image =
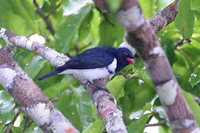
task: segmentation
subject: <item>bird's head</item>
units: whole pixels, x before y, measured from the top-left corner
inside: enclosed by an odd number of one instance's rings
[[[117,71],[121,70],[121,69],[129,64],[134,64],[135,62],[133,53],[127,48],[125,48],[122,47],[117,49],[118,50],[117,54],[118,52],[117,60],[118,62],[117,67]]]

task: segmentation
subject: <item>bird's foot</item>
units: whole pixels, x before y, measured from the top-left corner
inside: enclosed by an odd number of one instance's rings
[[[108,78],[100,78],[102,79],[97,79],[92,82],[100,86],[105,87],[108,80]]]

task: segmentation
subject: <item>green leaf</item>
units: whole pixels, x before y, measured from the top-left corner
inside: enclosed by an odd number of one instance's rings
[[[167,126],[159,126],[159,133],[172,133],[171,128]]]
[[[147,120],[148,122],[149,116],[147,114],[142,116],[141,115],[140,119],[132,121],[132,122],[128,127],[128,132],[131,132],[129,133],[137,131],[137,133],[143,133]]]
[[[162,45],[164,50],[165,50],[167,56],[169,61],[170,61],[171,66],[172,65],[176,62],[177,58],[177,57],[175,53],[174,45],[174,41],[170,39],[171,37],[168,38],[162,37],[162,39],[165,38],[166,40],[160,43],[164,44]],[[174,37],[174,35],[176,34],[172,33],[173,37]]]
[[[190,5],[190,0],[182,0],[179,2],[178,13],[178,14],[176,18],[175,23],[176,28],[177,28],[184,38],[191,38],[193,32],[194,20],[195,16],[194,18],[194,11],[191,10]]]
[[[144,12],[145,17],[150,18],[162,9],[174,1],[172,0],[139,0],[139,3],[141,7],[143,12]]]
[[[200,65],[196,68],[195,68],[194,72],[191,74],[190,79],[191,80],[189,80],[192,86],[193,87],[200,83]]]
[[[192,37],[191,41],[193,42],[189,43],[184,43],[180,50],[179,51],[185,58],[189,64],[187,65],[193,65],[196,60],[198,60],[198,58],[196,58],[200,51],[200,46],[198,41],[200,41],[200,34],[195,34],[197,35],[193,34],[196,36],[193,37]],[[195,30],[200,30],[200,27],[196,27]],[[195,66],[192,66],[193,69],[190,69],[193,71],[194,68],[193,67]],[[195,38],[196,37],[196,40]]]
[[[143,81],[148,85],[153,88],[154,88],[154,86],[150,77],[148,74],[148,73],[146,69],[147,68],[142,67],[144,68],[139,67],[135,67],[134,65],[133,69],[134,73],[134,77],[137,77],[139,81],[140,78],[140,81]]]
[[[67,75],[58,82],[59,81],[53,81],[55,83],[47,87],[46,86],[44,91],[43,91],[46,97],[47,96],[49,98],[53,98],[57,96],[59,96],[59,94],[63,92],[66,88],[71,88],[71,87],[76,85],[77,84],[77,80],[76,82],[72,77]],[[52,82],[52,80],[50,81]]]
[[[93,123],[92,123],[85,129],[84,129],[82,133],[102,133],[102,132],[104,128],[104,126],[102,120],[98,119]]]
[[[99,33],[99,29],[100,19],[99,21],[100,16],[100,12],[96,9],[94,8],[92,12],[92,18],[90,26],[90,31],[93,44],[98,44],[99,40],[100,42]]]
[[[15,103],[12,97],[10,97],[10,96],[6,91],[2,90],[0,92],[0,121],[6,121],[4,122],[9,121],[12,119],[12,118],[14,114],[13,109],[14,109]]]
[[[110,12],[116,13],[115,12],[120,8],[122,1],[123,0],[107,0],[107,2]]]
[[[53,0],[54,1],[50,0],[46,1],[47,0],[43,1],[37,1],[39,5],[39,6],[43,6],[41,8],[42,12],[46,15],[48,14],[53,10],[55,10],[55,8],[59,3],[60,5],[60,1],[58,0],[57,1]]]
[[[189,57],[185,54],[183,53],[185,52],[179,53],[178,52],[180,51],[176,52],[177,58],[178,59],[173,65],[173,72],[174,72],[177,79],[180,84],[181,87],[186,90],[189,91],[191,90],[191,86],[189,82],[189,78],[192,72],[192,67],[191,69],[189,63],[190,65],[189,61],[188,63],[189,59],[186,59]]]
[[[92,103],[91,99],[89,95],[81,85],[80,90],[76,89],[78,92],[77,92],[79,100],[78,109],[79,107],[80,117],[81,115],[80,119],[83,126],[83,130],[84,129],[93,121],[93,116],[91,116],[92,112]]]
[[[139,0],[139,2],[141,6],[142,10],[147,18],[149,18],[153,16],[154,12],[154,7],[155,5],[154,0]],[[159,2],[158,0],[157,2]]]
[[[155,93],[154,89],[150,86],[143,80],[139,78],[133,77],[126,82],[125,87],[125,93],[124,97],[121,98],[118,102],[123,111],[124,116],[127,123],[131,121],[130,120],[129,117],[132,112],[142,109],[146,104],[146,103],[150,102],[155,95]],[[131,102],[131,104],[127,104]]]
[[[116,77],[107,83],[107,85],[106,85],[109,90],[114,96],[115,97],[118,99],[124,96],[125,92],[124,91],[124,86],[127,80],[122,76],[116,76]]]
[[[200,21],[200,11],[196,11],[195,13],[198,21]]]
[[[104,14],[104,18],[102,17],[103,20],[102,21],[99,26],[100,40],[99,44],[102,45],[109,45],[113,46],[113,44],[118,44],[122,42],[123,40],[124,29],[118,22],[114,17],[109,14]]]
[[[92,132],[98,133],[102,133],[103,132],[105,128],[103,122],[100,118],[98,114],[97,113],[95,105],[93,103],[92,110],[92,114],[94,118],[94,122],[89,125],[88,127],[83,130],[83,133],[94,133]]]
[[[58,40],[57,44],[58,44],[57,48],[58,50],[62,50],[62,52],[66,53],[69,49],[70,48],[69,43],[73,37],[77,32],[83,21],[90,12],[92,8],[92,6],[90,5],[86,5],[86,6],[82,8],[79,12],[79,13],[74,14],[67,16],[64,17],[64,22],[61,23],[58,28],[57,33],[57,42]]]
[[[36,26],[34,23],[34,6],[33,6],[31,1],[26,1],[20,0],[14,1],[16,0],[9,0],[3,1],[5,0],[0,0],[1,9],[0,10],[0,26],[3,27],[4,27],[16,32],[17,33],[25,34],[32,33],[36,31],[37,31]],[[11,19],[14,20],[16,21],[11,21]]]
[[[76,88],[74,87],[71,88],[73,89],[68,89],[62,92],[62,94],[59,99],[59,100],[56,104],[60,111],[64,113],[64,114],[69,120],[71,122],[80,130],[82,130],[86,128],[91,122],[93,122],[92,109],[92,103],[88,94],[82,86]]]
[[[198,0],[191,0],[191,8],[192,10],[196,10],[200,12],[200,7],[199,4],[200,6],[200,1]]]
[[[190,94],[184,91],[183,92],[183,93],[187,102],[189,105],[190,109],[191,109],[198,124],[200,127],[200,112],[199,114],[200,110],[200,106],[199,105]]]
[[[89,14],[88,15],[84,20],[81,25],[78,32],[78,40],[75,41],[75,43],[81,43],[80,46],[82,46],[84,41],[84,38],[85,40],[88,36],[90,32],[90,26],[92,25],[90,25],[92,18],[92,12]],[[89,42],[86,42],[87,45]]]
[[[31,61],[28,66],[25,67],[25,70],[29,76],[33,79],[36,77],[44,66],[47,61],[45,60],[40,56],[34,56],[32,60]]]

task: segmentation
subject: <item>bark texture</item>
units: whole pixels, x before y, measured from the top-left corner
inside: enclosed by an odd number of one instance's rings
[[[171,127],[174,133],[188,133],[199,132],[198,127],[193,115],[188,106],[182,94],[181,89],[176,80],[173,74],[168,60],[165,55],[163,50],[160,45],[160,43],[157,39],[154,31],[158,31],[162,27],[169,23],[173,20],[177,13],[176,7],[177,1],[165,8],[166,13],[169,11],[172,13],[164,14],[161,10],[160,16],[158,13],[157,16],[162,19],[157,19],[154,17],[150,24],[145,18],[138,4],[137,0],[124,0],[120,8],[117,12],[117,18],[125,28],[127,32],[126,41],[131,45],[137,50],[141,57],[146,67],[149,72],[152,79],[161,102],[169,118]],[[96,0],[96,6],[100,7],[97,2],[101,0]],[[101,1],[106,3],[105,0]],[[152,28],[151,23],[154,26]],[[165,22],[165,18],[167,19]]]
[[[20,105],[22,109],[25,113],[27,115],[45,132],[52,132],[57,133],[61,132],[78,133],[78,130],[66,119],[62,113],[58,111],[48,99],[48,98],[44,96],[40,89],[28,76],[12,58],[7,50],[6,50],[2,48],[0,50],[0,82],[8,92]]]

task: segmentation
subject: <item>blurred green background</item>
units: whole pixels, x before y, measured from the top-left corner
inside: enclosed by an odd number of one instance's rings
[[[27,0],[0,0],[0,26],[18,34],[29,36],[36,34],[43,36],[46,40],[45,45],[69,56],[75,55],[87,49],[102,45],[108,45],[116,47],[123,42],[125,32],[121,25],[114,19],[113,15],[106,12],[102,12],[95,8],[91,0],[39,0],[35,1]],[[200,97],[200,25],[200,0],[180,0],[179,13],[175,21],[160,31],[157,35],[171,64],[174,73],[184,92],[186,98],[199,124],[200,124],[200,110],[199,106],[193,99],[190,94],[195,95]],[[72,123],[80,131],[86,133],[101,133],[105,131],[103,124],[97,115],[96,110],[88,94],[80,83],[68,75],[64,76],[59,75],[40,82],[37,79],[39,76],[52,70],[53,68],[49,62],[34,54],[21,48],[17,48],[13,55],[14,59],[41,88],[44,93],[54,104]],[[154,117],[160,122],[165,123],[159,126],[159,133],[170,133],[169,124],[167,117],[160,104],[155,92],[152,82],[140,58],[137,58],[135,66],[128,66],[116,75],[112,80],[107,83],[107,86],[111,92],[117,99],[118,106],[123,112],[124,120],[129,132],[143,133],[147,123]],[[30,133],[38,133],[42,132],[35,124],[22,113],[18,113],[19,106],[0,85],[0,131],[10,133],[19,133],[23,132]],[[139,0],[141,6],[145,16],[149,19],[164,7],[174,1],[170,0]],[[119,0],[109,0],[109,4],[114,10],[119,4]],[[48,28],[45,21],[49,21],[52,29]],[[0,44],[5,46],[5,42],[1,39]],[[37,6],[39,10],[35,10]]]

